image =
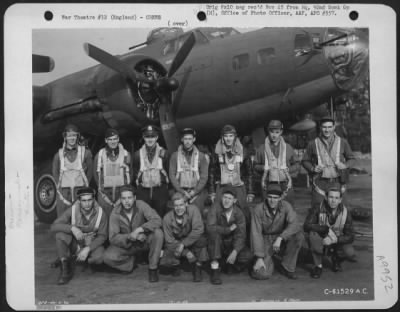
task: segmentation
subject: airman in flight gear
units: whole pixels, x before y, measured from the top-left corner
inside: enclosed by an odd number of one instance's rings
[[[354,238],[351,213],[348,210],[342,203],[342,195],[340,185],[329,188],[327,196],[317,207],[313,207],[306,218],[304,225],[304,230],[308,235],[309,242],[314,262],[314,267],[311,272],[311,277],[316,278],[320,278],[322,271],[322,259],[323,255],[331,255],[332,269],[333,272],[341,271],[341,267],[339,259],[339,253],[343,254],[345,258],[352,262],[356,261],[354,249],[352,245]]]
[[[202,279],[202,264],[208,260],[207,247],[207,239],[205,234],[203,221],[199,210],[195,205],[186,203],[185,196],[181,193],[175,193],[172,198],[174,209],[170,211],[164,216],[163,223],[163,227],[165,242],[164,253],[160,261],[160,266],[173,268],[175,275],[179,275],[180,263],[180,258],[186,258],[188,262],[192,265],[193,281],[199,283]]]
[[[220,202],[222,195],[222,189],[226,186],[231,186],[235,188],[237,201],[238,205],[245,216],[247,224],[250,222],[250,212],[246,202],[252,202],[254,198],[254,192],[252,168],[248,166],[248,163],[243,164],[243,147],[237,135],[236,130],[232,125],[225,125],[221,132],[221,139],[216,143],[215,152],[211,158],[210,165],[209,181],[210,195],[212,201]],[[245,171],[246,175],[246,184],[242,179],[241,171]]]
[[[280,184],[285,200],[294,205],[292,184],[292,180],[290,174],[291,169],[296,163],[294,151],[291,145],[286,142],[282,136],[283,132],[283,125],[281,121],[277,120],[271,120],[268,125],[268,134],[264,143],[257,149],[255,157],[255,164],[254,169],[263,174],[261,182],[263,192],[263,196],[265,199],[265,192],[270,184]]]
[[[317,206],[325,199],[327,190],[338,183],[341,185],[341,189],[342,195],[345,191],[348,180],[348,169],[353,165],[355,157],[348,143],[345,139],[338,136],[335,132],[335,120],[330,116],[326,116],[320,119],[320,135],[315,139],[309,142],[305,153],[302,159],[302,166],[308,171],[312,177],[312,199],[311,203],[312,207]]]
[[[141,200],[136,200],[135,193],[133,187],[129,185],[121,187],[121,203],[112,211],[109,222],[109,238],[110,244],[104,254],[104,263],[124,273],[129,273],[135,268],[135,257],[139,252],[148,251],[149,267],[149,282],[158,282],[158,264],[163,243],[163,233],[161,229],[161,217],[147,204]]]
[[[220,264],[228,274],[235,271],[239,272],[244,270],[251,261],[253,257],[249,249],[245,246],[246,240],[246,220],[241,210],[236,203],[236,194],[235,189],[231,186],[225,186],[222,192],[222,197],[220,202],[215,202],[213,206],[208,213],[207,226],[206,224],[208,239],[208,249],[211,262],[211,284],[221,284],[220,273]]]
[[[108,220],[107,216],[95,200],[95,191],[89,187],[79,188],[77,194],[78,200],[59,217],[54,222],[51,227],[51,231],[55,233],[57,251],[60,261],[60,265],[61,269],[58,284],[67,284],[73,275],[71,264],[72,256],[76,255],[76,261],[86,262],[94,268],[94,266],[103,264],[104,243],[108,235],[107,230],[108,224]]]
[[[105,137],[106,146],[99,151],[95,157],[94,162],[94,176],[98,189],[98,201],[100,205],[109,217],[113,208],[119,203],[120,193],[120,187],[131,183],[131,169],[130,171],[131,156],[129,152],[125,150],[123,146],[119,141],[119,134],[117,130],[111,128],[106,130]]]
[[[52,174],[57,184],[57,217],[61,216],[64,211],[73,204],[76,199],[77,190],[81,187],[88,187],[92,177],[93,164],[91,151],[83,146],[79,145],[79,138],[80,134],[76,125],[69,124],[64,128],[63,135],[64,141],[63,146],[55,155],[53,159],[52,170]]]
[[[194,144],[196,140],[196,133],[194,129],[190,128],[184,128],[181,134],[181,140],[182,144],[179,146],[177,151],[172,154],[169,164],[169,175],[171,183],[176,191],[184,195],[185,200],[194,205],[203,213],[205,200],[207,197],[207,192],[205,188],[208,180],[208,171],[209,161],[206,155],[198,150],[198,149]]]
[[[142,200],[144,201],[157,211],[161,218],[163,217],[166,212],[166,206],[169,198],[168,187],[169,179],[166,169],[168,169],[168,154],[166,150],[157,143],[159,133],[159,129],[151,124],[142,129],[144,144],[133,156],[133,174],[134,180],[137,186],[136,195],[138,200]]]
[[[266,279],[270,277],[274,270],[274,264],[273,257],[282,259],[277,267],[279,271],[290,279],[297,279],[295,272],[298,254],[304,240],[303,232],[296,213],[288,201],[281,200],[282,190],[279,185],[273,184],[267,190],[267,196],[265,201],[257,205],[252,213],[251,232],[251,246],[254,254],[257,259],[253,267],[251,276],[256,279]]]

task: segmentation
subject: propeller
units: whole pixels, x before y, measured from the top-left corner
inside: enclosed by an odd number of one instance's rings
[[[54,69],[55,65],[54,60],[50,57],[36,54],[32,54],[32,72],[35,73],[41,73],[50,72]]]
[[[156,80],[150,80],[135,71],[117,57],[112,55],[105,51],[89,43],[84,43],[84,48],[87,55],[122,75],[125,79],[132,90],[136,87],[136,82],[142,82],[146,83],[155,90],[160,99],[159,116],[161,127],[165,141],[169,150],[173,151],[177,149],[178,137],[178,132],[176,126],[176,113],[183,90],[182,88],[178,92],[179,97],[175,97],[174,103],[171,103],[171,92],[179,89],[179,82],[173,76],[184,62],[195,44],[195,34],[192,32],[181,46],[172,62],[166,77],[162,77]],[[149,121],[143,113],[134,105],[130,105],[126,110],[131,110],[131,114],[140,122],[143,124]],[[188,80],[188,71],[186,71],[182,81]],[[182,86],[183,88],[186,83],[186,81]]]
[[[132,91],[135,85],[138,80],[142,81],[142,77],[138,77],[135,72],[126,64],[116,57],[101,49],[93,45],[88,43],[84,43],[84,49],[87,55],[96,60],[102,64],[112,69],[120,74],[124,77]],[[147,119],[144,113],[135,106],[137,105],[130,105],[124,109],[140,123],[145,123]]]
[[[195,43],[195,36],[193,31],[185,41],[177,53],[169,69],[168,74],[167,76],[170,77],[176,72],[185,60],[188,55],[192,49]]]
[[[84,43],[84,49],[87,55],[96,60],[100,63],[114,70],[122,75],[125,79],[130,80],[134,83],[137,81],[137,77],[134,71],[130,69],[131,68],[121,61],[121,60],[105,51],[89,43]]]
[[[159,110],[159,115],[160,123],[164,138],[168,148],[170,151],[174,151],[178,149],[179,135],[176,126],[176,115],[182,93],[191,70],[186,70],[182,80],[182,84],[172,104],[170,100],[171,97],[167,98],[165,95],[161,95],[161,104]],[[184,62],[195,44],[195,37],[193,31],[183,44],[177,53],[169,69],[167,76],[170,84],[174,81],[174,87],[176,86],[175,90],[179,87],[179,83],[175,78],[171,78]]]

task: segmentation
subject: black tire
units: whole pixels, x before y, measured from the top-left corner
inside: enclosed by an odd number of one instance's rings
[[[56,184],[54,179],[52,175],[45,172],[41,172],[35,180],[35,191],[34,195],[35,199],[34,208],[36,215],[41,222],[47,223],[51,223],[55,220],[57,216],[56,207],[57,197]]]

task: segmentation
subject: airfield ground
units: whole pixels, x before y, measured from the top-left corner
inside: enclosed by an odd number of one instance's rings
[[[59,269],[50,268],[50,264],[56,257],[54,237],[49,232],[49,225],[35,222],[35,293],[36,303],[99,304],[183,303],[230,302],[296,301],[374,300],[373,259],[373,241],[372,236],[357,235],[354,244],[358,258],[357,263],[342,262],[343,272],[331,272],[328,261],[320,279],[312,279],[309,274],[312,264],[312,258],[305,247],[301,251],[297,268],[298,280],[290,280],[276,272],[269,280],[257,281],[250,278],[247,272],[228,276],[222,273],[223,284],[216,286],[209,283],[209,274],[203,271],[203,282],[193,284],[191,272],[183,272],[180,277],[174,277],[170,275],[160,275],[159,283],[148,283],[147,265],[141,265],[129,275],[124,275],[107,271],[92,273],[90,269],[83,271],[77,266],[74,277],[69,284],[61,286],[56,285]],[[347,196],[349,208],[372,209],[372,190],[371,159],[358,159],[358,167],[365,169],[369,173],[360,175],[352,175]],[[310,196],[310,190],[305,187],[297,187],[295,191],[297,199],[296,208],[302,222],[309,208]],[[356,231],[362,233],[372,232],[372,218],[354,221]],[[342,292],[347,290],[351,295]]]

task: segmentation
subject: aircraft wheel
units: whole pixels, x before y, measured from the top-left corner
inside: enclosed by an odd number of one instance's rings
[[[37,180],[35,184],[35,204],[34,206],[36,215],[41,222],[52,223],[55,219],[57,214],[56,211],[56,198],[57,200],[56,184],[52,175],[48,174],[41,174]]]

